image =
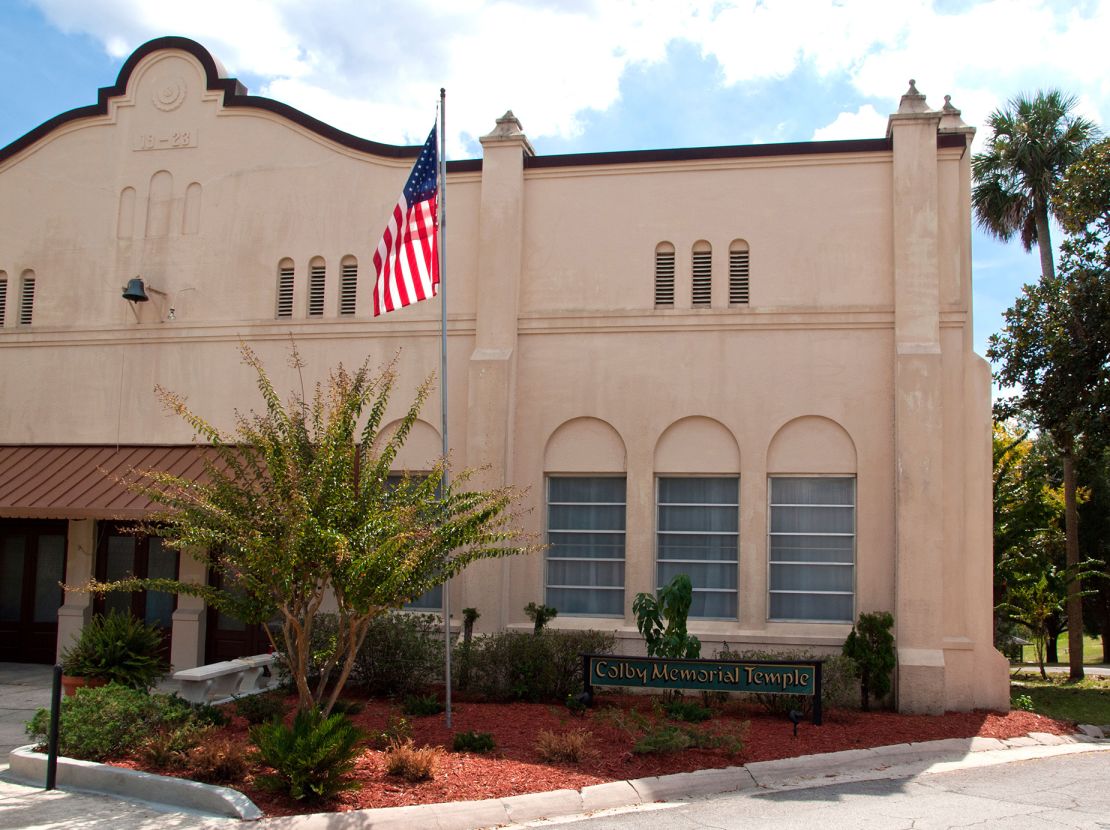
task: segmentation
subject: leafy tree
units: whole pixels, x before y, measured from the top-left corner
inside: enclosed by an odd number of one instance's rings
[[[659,588],[657,596],[647,593],[637,593],[633,603],[633,612],[636,616],[638,629],[646,642],[648,655],[654,657],[696,659],[700,657],[701,644],[699,638],[687,632],[687,620],[692,601],[692,582],[686,574],[677,574],[668,585]]]
[[[367,360],[354,374],[339,366],[307,399],[302,392],[283,403],[255,352],[242,345],[243,361],[254,369],[265,406],[263,414],[236,414],[235,431],[226,434],[189,409],[180,395],[158,388],[165,406],[187,421],[210,448],[203,478],[189,479],[158,471],[137,471],[129,486],[168,508],[153,519],[169,545],[198,557],[222,576],[223,589],[172,580],[150,579],[88,584],[84,590],[160,590],[201,596],[212,605],[250,624],[278,618],[277,631],[265,630],[274,648],[284,654],[303,709],[316,707],[329,714],[349,676],[360,647],[374,618],[456,575],[473,560],[525,553],[533,548],[511,546],[522,538],[512,525],[513,490],[467,491],[465,473],[443,489],[446,459],[436,462],[426,477],[387,482],[390,467],[414,423],[431,384],[426,380],[395,432],[384,434],[381,427],[397,376],[392,365],[372,374]],[[318,679],[310,686],[313,629],[329,596],[335,604],[336,647],[317,664]],[[291,364],[299,371],[304,366],[294,345]]]
[[[1110,420],[1110,250],[1089,235],[1082,240],[1071,238],[1063,245],[1060,275],[1043,276],[1037,284],[1024,286],[1022,295],[1006,313],[1004,331],[991,337],[988,355],[998,368],[994,376],[1002,387],[1018,387],[1017,393],[996,403],[998,417],[1025,416],[1050,436],[1060,454],[1063,468],[1067,570],[1073,576],[1079,573],[1080,554],[1077,515],[1076,459],[1086,442],[1106,433],[1106,425]],[[1077,679],[1083,677],[1081,584],[1074,577],[1068,590],[1067,613],[1069,626],[1070,676]]]
[[[1093,232],[1102,237],[1104,241],[1110,239],[1110,139],[1104,139],[1088,147],[1076,162],[1068,168],[1052,200],[1052,211],[1067,232],[1078,235]]]
[[[888,612],[860,613],[857,623],[847,637],[842,649],[843,654],[852,661],[855,675],[860,681],[862,711],[869,711],[871,696],[880,699],[890,691],[892,674],[897,662],[892,630],[894,617]]]
[[[993,133],[986,139],[986,149],[972,158],[973,185],[972,200],[978,225],[1003,241],[1018,235],[1025,250],[1038,246],[1043,277],[1052,278],[1055,274],[1049,224],[1052,199],[1065,172],[1080,156],[1098,133],[1094,123],[1073,114],[1077,100],[1056,90],[1039,91],[1031,98],[1022,94],[1011,100],[1007,108],[994,111],[986,121]]]
[[[542,604],[537,605],[535,602],[529,602],[524,610],[529,619],[534,623],[534,634],[538,636],[542,633],[544,626],[557,616],[558,612],[556,608]]]

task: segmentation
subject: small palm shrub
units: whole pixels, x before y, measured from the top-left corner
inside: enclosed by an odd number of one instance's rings
[[[444,711],[444,704],[433,695],[425,696],[410,696],[405,698],[402,704],[402,713],[410,717],[424,717],[436,715]]]
[[[270,721],[283,719],[286,712],[285,702],[280,695],[269,693],[263,693],[235,698],[234,704],[237,714],[245,719],[252,726]]]
[[[190,718],[183,723],[167,725],[155,730],[144,739],[140,745],[139,754],[147,763],[159,768],[180,768],[186,765],[189,751],[200,745],[208,738],[212,728],[199,722],[194,718]]]
[[[251,727],[249,735],[257,750],[258,760],[271,767],[275,773],[257,777],[262,786],[285,793],[297,800],[313,801],[330,799],[342,791],[358,785],[346,776],[354,767],[363,733],[344,715],[338,713],[325,718],[317,709],[301,709],[289,727],[279,720]]]
[[[184,760],[184,765],[192,779],[212,784],[221,784],[234,783],[243,779],[248,767],[246,753],[242,746],[228,738],[206,740],[189,750]]]
[[[416,748],[410,738],[399,742],[394,742],[386,751],[386,771],[388,775],[399,777],[410,782],[426,781],[434,778],[439,760],[443,753],[442,748],[425,746]]]
[[[674,725],[657,725],[650,728],[635,741],[632,751],[637,754],[671,753],[681,751],[696,744],[690,731],[681,729]]]
[[[138,689],[149,689],[168,669],[168,664],[162,656],[163,643],[162,630],[135,617],[112,610],[107,616],[96,614],[82,630],[77,641],[62,652],[60,662],[64,673],[71,676],[104,678],[110,682]]]
[[[535,746],[536,753],[542,760],[555,763],[566,763],[577,764],[596,756],[596,751],[591,747],[592,733],[586,730],[579,729],[556,733],[549,730],[541,730],[537,735]]]
[[[456,752],[469,752],[480,754],[492,752],[496,746],[495,741],[492,734],[484,732],[468,731],[456,733],[453,738],[452,749]]]

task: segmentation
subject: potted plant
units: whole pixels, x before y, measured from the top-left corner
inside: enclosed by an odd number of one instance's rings
[[[77,687],[102,685],[113,682],[139,689],[149,689],[169,668],[162,655],[162,634],[160,629],[128,614],[122,614],[113,610],[107,616],[97,615],[82,630],[77,642],[63,651],[61,657],[62,681],[67,695],[73,695]]]

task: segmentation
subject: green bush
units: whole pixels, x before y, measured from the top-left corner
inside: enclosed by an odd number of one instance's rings
[[[405,698],[402,704],[402,711],[404,715],[411,717],[424,717],[436,715],[444,711],[444,704],[432,694],[425,696],[410,696]]]
[[[871,697],[881,700],[891,690],[891,677],[897,661],[892,630],[894,617],[888,612],[860,613],[857,623],[849,634],[843,646],[843,655],[853,662],[856,677],[860,679],[861,707],[865,712],[869,710]]]
[[[470,752],[480,754],[491,752],[495,749],[496,744],[492,734],[485,732],[468,731],[456,733],[453,738],[452,749],[456,752]]]
[[[564,702],[569,694],[576,693],[583,688],[581,653],[610,654],[615,646],[615,637],[607,632],[544,630],[539,635],[510,631],[475,638],[467,653],[471,688],[487,699],[497,701],[515,700]]]
[[[712,717],[712,710],[695,702],[681,698],[664,701],[662,707],[667,717],[672,720],[683,721],[689,723],[701,723]]]
[[[111,682],[137,689],[149,689],[169,668],[162,654],[164,643],[161,629],[132,616],[112,610],[107,616],[95,615],[82,630],[77,642],[62,652],[60,662],[64,673],[71,676],[104,678]]]
[[[93,761],[119,756],[136,749],[149,737],[161,730],[182,727],[194,718],[191,707],[179,698],[163,695],[150,695],[143,691],[113,683],[102,687],[79,688],[74,696],[62,699],[59,723],[59,753],[67,757]],[[49,732],[50,712],[44,708],[37,711],[26,727],[27,734],[40,743],[45,743]]]
[[[283,697],[277,694],[269,693],[262,693],[235,698],[234,704],[237,714],[247,720],[248,724],[255,725],[274,720],[280,720],[284,718],[286,711],[286,707]]]
[[[694,745],[694,741],[689,731],[673,725],[657,725],[650,728],[635,741],[632,751],[637,754],[649,754],[677,752]]]
[[[442,682],[444,660],[442,630],[438,619],[431,615],[406,612],[394,612],[378,617],[372,621],[363,644],[358,653],[351,675],[352,682],[363,687],[371,694],[401,697],[425,692],[429,686]]]
[[[314,801],[330,799],[340,792],[358,785],[346,775],[354,768],[363,734],[345,715],[335,714],[326,718],[315,709],[303,709],[298,712],[291,726],[276,721],[252,727],[248,735],[258,750],[258,759],[273,769],[275,774],[258,776],[257,780],[262,786],[285,793],[298,800]]]
[[[858,700],[858,684],[854,677],[852,662],[842,655],[816,655],[806,650],[789,650],[777,651],[751,650],[734,652],[724,648],[715,655],[718,660],[764,660],[790,662],[822,659],[822,691],[821,698],[823,708],[855,706]],[[785,716],[792,710],[802,711],[805,716],[811,715],[813,698],[807,695],[743,693],[744,697],[758,703],[773,714]]]

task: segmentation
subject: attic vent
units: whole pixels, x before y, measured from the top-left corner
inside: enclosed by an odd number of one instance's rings
[[[0,326],[3,326],[5,322],[6,312],[7,288],[7,279],[5,273],[0,271]]]
[[[675,250],[669,243],[662,243],[656,248],[655,259],[655,307],[673,307],[675,294]]]
[[[357,261],[345,261],[341,268],[341,277],[339,307],[339,314],[343,316],[351,316],[356,314],[357,306],[357,290],[358,270]]]
[[[20,325],[30,325],[32,321],[35,287],[35,276],[30,271],[24,274],[22,281],[22,292],[20,300],[20,316],[19,321]]]
[[[315,262],[310,266],[309,283],[308,312],[309,317],[322,316],[324,311],[325,277],[325,265],[321,262]]]
[[[749,251],[747,243],[739,240],[730,245],[729,268],[729,300],[730,306],[745,305],[749,304]]]
[[[276,317],[281,318],[291,318],[293,310],[294,290],[294,267],[291,261],[285,259],[279,267]]]
[[[698,243],[693,251],[692,268],[692,306],[696,308],[707,308],[711,306],[712,294],[711,262],[712,252],[707,243]]]

